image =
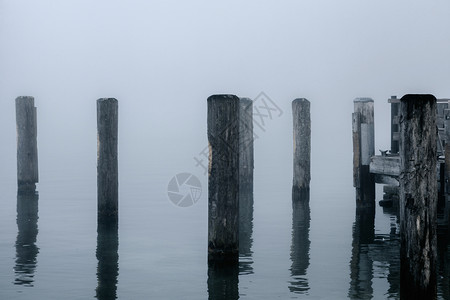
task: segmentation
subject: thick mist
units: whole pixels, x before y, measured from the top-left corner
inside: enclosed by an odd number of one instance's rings
[[[291,100],[303,96],[311,101],[312,121],[312,181],[327,178],[327,169],[337,161],[346,162],[341,176],[347,176],[351,185],[351,115],[354,97],[372,97],[375,101],[376,148],[389,148],[389,106],[386,100],[392,95],[401,96],[406,93],[433,93],[437,98],[449,97],[450,40],[448,36],[450,3],[443,1],[428,2],[422,1],[292,1],[264,3],[258,1],[215,3],[208,1],[68,1],[0,1],[0,104],[0,127],[2,166],[0,173],[2,179],[15,181],[15,141],[14,98],[20,95],[34,95],[38,112],[38,140],[41,181],[65,168],[69,173],[77,167],[95,177],[96,155],[96,124],[95,99],[102,97],[116,97],[119,101],[119,132],[120,174],[152,172],[158,165],[158,173],[169,180],[174,172],[187,171],[201,175],[203,171],[195,167],[194,157],[206,146],[206,97],[216,93],[230,93],[254,99],[262,90],[283,110],[283,115],[271,121],[255,143],[255,172],[269,172],[274,168],[287,173],[292,172],[292,131]]]

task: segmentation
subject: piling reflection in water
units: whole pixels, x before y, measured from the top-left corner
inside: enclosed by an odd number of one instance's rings
[[[442,226],[438,226],[437,252],[438,256],[438,297],[442,297],[444,299],[450,299],[450,247],[449,243],[450,239],[449,224],[446,224]]]
[[[97,273],[98,285],[96,291],[96,299],[102,300],[117,299],[117,293],[118,273],[119,269],[118,264],[118,223],[114,221],[112,222],[107,222],[99,223],[97,230],[98,234],[97,239],[97,249],[96,254],[98,261]]]
[[[15,272],[15,279],[14,284],[28,286],[33,286],[35,269],[37,265],[37,254],[39,253],[39,249],[36,244],[38,229],[37,220],[38,222],[38,193],[34,191],[18,192],[17,197],[17,220],[18,232],[15,246],[16,250],[16,258],[14,270]]]
[[[375,234],[375,213],[374,208],[368,207],[361,208],[357,206],[355,221],[353,228],[352,257],[350,263],[350,285],[348,297],[352,299],[372,298],[374,295],[372,286],[374,278],[386,278],[389,284],[388,290],[384,293],[387,298],[398,298],[399,294],[399,280],[400,268],[399,245],[399,240],[397,219],[395,215],[390,216],[391,226],[390,234]]]
[[[252,247],[253,241],[252,237],[253,229],[253,194],[252,183],[247,185],[241,185],[239,195],[239,274],[244,275],[253,274],[253,270]]]
[[[290,283],[289,290],[294,293],[303,294],[307,294],[308,290],[310,289],[308,280],[306,275],[310,262],[310,239],[309,239],[310,223],[309,188],[307,192],[299,193],[293,193],[292,206],[293,204],[292,227],[292,237],[291,252],[290,256],[292,263],[290,271],[292,279]]]
[[[372,279],[373,281],[373,261],[369,254],[369,245],[373,243],[374,239],[374,223],[375,211],[371,206],[367,208],[357,208],[355,221],[353,229],[352,255],[350,265],[351,272],[350,275],[351,279],[350,283],[349,298],[356,299],[363,295],[370,298],[373,296]]]
[[[207,280],[209,300],[232,300],[239,299],[239,290],[238,285],[239,281],[238,277],[239,273],[239,266],[236,264],[228,264],[227,262],[217,261],[210,261],[208,265],[208,280]]]

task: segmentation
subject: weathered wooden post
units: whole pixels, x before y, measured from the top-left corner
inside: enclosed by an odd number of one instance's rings
[[[36,187],[36,183],[38,182],[38,165],[37,142],[37,123],[36,108],[34,105],[34,98],[29,96],[22,96],[15,99],[16,111],[17,141],[17,171],[18,191],[34,191]]]
[[[113,98],[102,98],[97,100],[97,119],[98,141],[97,179],[98,213],[98,222],[111,222],[118,221],[118,136],[118,101]]]
[[[253,214],[253,181],[254,155],[253,116],[253,101],[248,98],[240,98],[239,135],[240,140],[239,145],[239,254],[241,262],[239,264],[240,273],[250,274],[253,273],[252,263],[252,252]]]
[[[401,163],[400,186],[400,225],[401,247],[401,299],[435,299],[437,291],[436,283],[437,243],[436,229],[437,213],[436,147],[436,98],[432,95],[404,95],[400,101],[400,159]]]
[[[310,170],[311,139],[311,128],[310,107],[310,103],[307,99],[299,98],[292,101],[293,123],[293,144],[294,148],[293,151],[294,155],[293,162],[293,188],[292,192],[293,200],[302,198],[303,199],[309,199],[310,179],[311,179]]]
[[[356,189],[356,202],[359,207],[370,206],[375,207],[375,182],[374,177],[370,172],[369,166],[370,164],[370,159],[374,154],[374,101],[369,98],[357,98],[354,100],[353,127],[353,149],[354,157],[353,164],[354,186]]]
[[[240,190],[249,190],[251,193],[253,190],[253,180],[254,158],[254,151],[253,122],[253,101],[248,98],[240,98],[239,135],[240,133],[239,150],[239,172]]]
[[[450,183],[450,102],[449,104],[449,109],[445,109],[444,112],[444,118],[445,138],[445,171],[446,193],[450,195],[449,181]]]
[[[449,108],[444,110],[444,121],[445,139],[445,143],[444,150],[445,158],[444,188],[445,189],[444,194],[445,194],[444,199],[444,219],[448,224],[450,217],[449,219],[450,208],[448,207],[450,195],[450,100],[448,106]]]
[[[399,120],[398,116],[399,112],[399,99],[397,99],[397,96],[391,96],[391,97],[388,101],[391,105],[391,151],[390,149],[391,154],[398,154],[399,148]]]
[[[239,120],[240,102],[239,98],[233,95],[214,95],[207,98],[208,112],[207,120],[208,125],[209,159],[208,189],[208,261],[225,260],[234,263],[238,263],[239,248]]]

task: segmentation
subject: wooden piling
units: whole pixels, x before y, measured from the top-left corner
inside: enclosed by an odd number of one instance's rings
[[[436,98],[431,95],[404,95],[400,101],[400,158],[401,162],[400,187],[400,209],[401,273],[400,279],[401,289],[401,299],[436,299],[436,288],[437,238],[436,233],[437,211],[436,148]]]
[[[239,121],[240,99],[233,95],[214,95],[207,98],[208,112],[208,119],[209,165],[208,182],[208,261],[214,261],[224,260],[234,263],[238,263],[239,243]]]
[[[240,190],[244,189],[250,191],[248,192],[253,192],[253,180],[254,158],[254,153],[253,120],[253,101],[248,98],[240,98],[239,135],[240,133],[239,150],[239,172]]]
[[[391,96],[391,97],[388,101],[391,105],[391,151],[390,149],[391,154],[398,154],[399,148],[399,120],[398,116],[399,112],[399,99],[397,99],[397,96]]]
[[[449,181],[450,183],[450,102],[449,105],[449,109],[445,109],[444,112],[444,118],[445,138],[445,174],[446,190],[446,194],[450,194]]]
[[[311,144],[311,128],[310,107],[310,103],[307,99],[299,98],[292,101],[293,123],[293,186],[292,195],[294,199],[309,199],[310,181],[311,177],[310,168]]]
[[[113,222],[118,220],[118,131],[118,101],[113,98],[102,98],[97,100],[97,119],[98,141],[97,179],[98,213],[98,222]]]
[[[39,178],[38,177],[38,164],[37,141],[37,123],[36,108],[34,105],[34,98],[29,96],[22,96],[15,99],[16,111],[17,141],[17,173],[18,191],[34,191]]]
[[[369,206],[375,207],[375,180],[373,174],[370,173],[370,160],[374,153],[374,103],[372,99],[368,98],[357,98],[354,100],[353,127],[353,149],[354,157],[353,164],[354,186],[356,189],[356,200],[358,207]]]

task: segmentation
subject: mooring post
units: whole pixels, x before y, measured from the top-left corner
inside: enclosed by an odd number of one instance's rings
[[[444,112],[444,117],[445,137],[445,167],[445,176],[446,194],[450,194],[449,182],[450,180],[450,102],[449,105],[449,109],[445,109]]]
[[[354,186],[356,189],[356,202],[359,207],[366,207],[370,206],[375,207],[375,182],[374,177],[370,172],[369,166],[370,164],[370,159],[374,154],[374,101],[369,98],[357,98],[354,100],[353,127],[353,151],[354,155],[353,166]]]
[[[97,100],[97,124],[98,142],[97,179],[98,213],[98,222],[111,222],[118,221],[118,136],[118,101],[113,98],[102,98]]]
[[[436,98],[432,95],[404,95],[400,101],[400,150],[401,172],[399,179],[400,183],[400,211],[401,271],[400,282],[402,299],[435,299],[437,292],[436,288],[437,238],[436,233],[437,211],[437,186],[436,165],[437,161],[436,124]]]
[[[399,99],[397,99],[397,96],[391,96],[391,97],[388,101],[391,105],[391,151],[390,149],[391,154],[398,154],[399,148],[399,120],[398,116],[399,112]]]
[[[251,193],[253,190],[253,180],[254,158],[254,147],[253,124],[253,101],[248,98],[240,98],[239,135],[240,133],[239,150],[239,172],[240,190],[249,190]]]
[[[253,127],[253,101],[247,98],[240,98],[239,142],[239,254],[241,261],[239,264],[239,269],[241,273],[253,273],[252,262],[252,252],[253,214],[253,180],[254,158],[253,146],[254,142]]]
[[[207,118],[208,128],[209,156],[208,191],[208,261],[218,261],[225,260],[231,263],[238,263],[239,245],[239,136],[239,122],[240,100],[237,96],[231,95],[214,95],[207,98],[208,114]]]
[[[292,194],[293,200],[298,199],[309,199],[310,181],[311,177],[310,172],[311,138],[310,102],[307,99],[299,98],[292,101],[293,123],[293,185]]]
[[[34,191],[36,187],[36,183],[38,182],[38,165],[37,142],[37,123],[36,108],[34,105],[34,98],[29,96],[22,96],[15,99],[16,113],[17,141],[17,173],[18,191]]]
[[[445,144],[444,148],[445,160],[444,169],[445,167],[444,182],[445,189],[444,194],[444,216],[445,220],[448,224],[450,218],[449,217],[450,207],[449,209],[450,187],[450,100],[448,106],[449,108],[444,110],[444,117],[445,139]]]

